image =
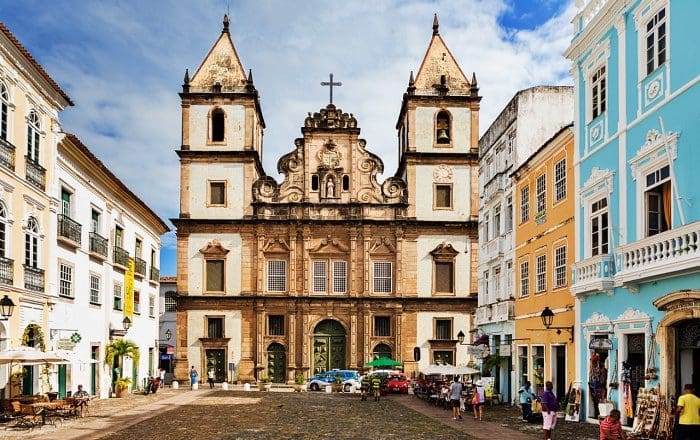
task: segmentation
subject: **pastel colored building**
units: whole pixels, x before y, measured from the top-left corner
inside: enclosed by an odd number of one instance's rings
[[[639,388],[659,387],[664,396],[678,396],[684,383],[700,384],[700,289],[700,247],[700,193],[697,174],[700,152],[697,147],[700,140],[700,69],[696,39],[700,2],[681,0],[594,0],[587,2],[573,20],[575,35],[565,55],[571,60],[576,92],[575,170],[578,187],[576,191],[576,259],[572,289],[576,299],[577,381],[584,388],[584,414],[589,418],[598,417],[598,401],[608,396],[617,408],[625,409],[627,399],[635,412],[634,402]],[[623,423],[631,426],[632,420],[623,409]]]

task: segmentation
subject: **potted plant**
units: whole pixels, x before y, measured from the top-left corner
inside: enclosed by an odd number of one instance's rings
[[[333,379],[332,386],[332,391],[335,392],[342,392],[343,388],[343,379],[341,375],[337,373]]]
[[[271,379],[268,377],[262,377],[259,381],[258,385],[259,389],[259,391],[269,391],[271,388]]]
[[[303,373],[298,373],[295,377],[295,381],[294,390],[297,392],[301,392],[305,389],[305,385],[306,379]]]
[[[119,398],[125,397],[128,394],[131,383],[131,379],[125,377],[123,378],[119,378],[115,381],[114,385],[115,389],[116,397]]]
[[[26,374],[24,369],[13,372],[11,375],[11,386],[19,392],[15,395],[22,395],[23,390],[22,390],[24,378]]]

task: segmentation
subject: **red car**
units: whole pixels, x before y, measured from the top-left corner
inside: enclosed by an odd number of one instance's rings
[[[407,394],[410,382],[404,374],[395,374],[388,377],[387,389],[387,393],[396,392]]]

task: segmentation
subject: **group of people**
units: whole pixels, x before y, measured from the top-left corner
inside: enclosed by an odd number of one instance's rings
[[[553,391],[553,384],[550,380],[545,383],[545,390],[539,397],[533,393],[530,382],[526,381],[524,385],[518,390],[519,400],[522,411],[522,420],[530,422],[533,418],[532,403],[535,401],[539,401],[541,405],[544,440],[550,440],[557,423],[557,412],[559,404],[556,396]]]
[[[215,372],[213,368],[210,368],[207,373],[207,379],[210,389],[215,389],[215,384],[214,382],[215,378]],[[195,383],[198,383],[198,373],[194,365],[191,368],[189,373],[191,381],[191,389],[193,389]]]
[[[382,390],[384,386],[383,385],[381,376],[375,374],[375,375],[365,374],[361,380],[361,401],[367,401],[367,396],[371,394],[374,397],[374,401],[379,401],[380,399]]]
[[[429,402],[449,408],[452,408],[453,414],[453,420],[457,421],[462,420],[462,413],[467,411],[467,404],[471,405],[475,420],[483,421],[484,404],[486,400],[485,393],[485,389],[481,380],[478,380],[470,385],[462,382],[459,376],[455,376],[454,380],[449,383],[423,382],[417,382],[414,388],[414,392],[417,396],[426,395]]]

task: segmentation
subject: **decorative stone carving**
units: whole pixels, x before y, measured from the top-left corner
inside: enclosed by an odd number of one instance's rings
[[[216,240],[212,240],[205,246],[198,251],[202,254],[207,257],[214,256],[225,256],[229,251],[228,249],[224,248],[220,241]]]
[[[452,167],[442,164],[435,168],[433,174],[433,178],[436,183],[448,183],[452,182],[453,176],[453,172]]]
[[[286,253],[290,252],[290,248],[287,242],[283,239],[279,237],[275,237],[267,240],[263,246],[262,251],[265,253]]]
[[[645,313],[639,310],[629,307],[621,314],[617,317],[616,321],[642,321],[649,320],[652,318]]]
[[[597,312],[595,312],[582,324],[585,326],[591,326],[603,324],[603,325],[607,325],[611,324],[611,320],[605,315],[601,314]]]
[[[443,242],[439,245],[432,251],[430,253],[435,261],[453,261],[454,259],[459,253],[457,250],[455,250],[451,244],[447,244]]]
[[[337,108],[333,104],[329,104],[326,108],[322,109],[318,112],[314,113],[313,115],[309,112],[304,124],[304,128],[345,129],[351,128],[353,129],[357,128],[357,121],[353,115],[353,114],[344,113],[341,109]]]
[[[309,249],[309,252],[314,253],[346,253],[350,251],[349,247],[345,245],[338,240],[333,238],[329,234],[325,239],[321,239],[317,245]]]
[[[396,254],[397,251],[391,239],[387,237],[382,238],[378,238],[373,240],[370,245],[369,253],[373,255],[391,255]]]

